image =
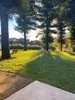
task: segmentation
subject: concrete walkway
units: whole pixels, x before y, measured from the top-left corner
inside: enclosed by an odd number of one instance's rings
[[[40,82],[36,81],[32,83],[19,91],[9,97],[10,98],[4,99],[7,100],[75,100],[75,94],[70,93],[60,89],[54,87]]]

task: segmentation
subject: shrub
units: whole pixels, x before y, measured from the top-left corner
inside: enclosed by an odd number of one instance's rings
[[[24,45],[20,44],[13,44],[15,45],[10,45],[10,49],[24,49]],[[29,50],[37,50],[41,49],[41,47],[37,45],[28,45],[27,48]]]
[[[28,44],[27,49],[36,50],[40,50],[41,48],[41,46],[35,45],[29,45]]]
[[[25,47],[23,45],[19,44],[12,44],[11,46],[10,44],[10,49],[23,49]]]
[[[73,52],[75,52],[75,45],[73,48]]]
[[[52,47],[49,47],[50,50],[54,50],[55,52],[56,48],[51,46]]]

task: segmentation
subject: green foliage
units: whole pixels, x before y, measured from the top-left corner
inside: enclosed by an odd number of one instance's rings
[[[32,29],[34,29],[35,23],[32,19],[33,13],[34,15],[34,10],[31,9],[31,5],[32,6],[27,0],[26,1],[22,1],[23,3],[22,8],[21,6],[19,14],[16,19],[17,25],[17,27],[16,25],[14,29],[18,31],[23,34],[24,34],[24,50],[27,50],[27,43],[26,38],[27,38],[26,34],[28,34],[28,32]],[[27,1],[27,6],[26,4]]]
[[[75,22],[75,1],[73,0],[68,0],[69,2],[67,8],[66,6],[65,15],[66,20],[72,22],[74,24],[75,24],[74,20]]]
[[[54,19],[56,14],[56,9],[58,8],[54,9],[55,6],[56,8],[56,2],[53,0],[40,0],[43,2],[39,4],[44,5],[41,7],[37,7],[38,10],[36,11],[38,11],[36,19],[38,21],[43,23],[38,27],[43,30],[41,31],[43,32],[39,32],[43,34],[44,34],[45,37],[42,39],[45,41],[45,45],[47,52],[49,48],[49,41],[51,44],[52,40],[52,33],[57,33],[53,30],[51,30],[52,26],[51,24],[53,20]],[[39,14],[39,18],[38,16]],[[51,40],[50,41],[50,39],[51,39]]]
[[[5,13],[11,14],[12,13],[19,13],[16,11],[20,10],[21,7],[23,7],[27,8],[28,6],[28,1],[26,0],[0,0],[0,14]]]
[[[75,52],[75,46],[73,46],[73,52]]]
[[[75,25],[71,24],[70,30],[71,32],[69,39],[71,40],[72,47],[73,46],[75,45]]]
[[[41,46],[35,45],[27,45],[27,49],[30,50],[40,50],[41,48]],[[20,44],[16,44],[14,45],[10,45],[10,49],[24,49],[24,45]]]
[[[49,49],[53,51],[57,50],[56,49],[55,47],[50,46]]]
[[[32,19],[33,13],[34,15],[34,10],[33,10],[30,8],[34,5],[32,5],[33,1],[33,0],[32,1],[32,2],[31,2],[27,0],[22,0],[22,4],[23,4],[20,9],[20,12],[19,12],[17,17],[16,18],[17,26],[15,26],[15,30],[16,30],[22,33],[26,32],[26,34],[27,34],[29,30],[34,29],[33,27],[35,24],[33,20]]]
[[[21,44],[17,44],[13,45],[10,45],[10,49],[24,49],[24,46]]]
[[[41,46],[35,45],[29,45],[27,46],[28,50],[40,50],[41,48]]]
[[[25,8],[24,9],[26,8],[27,10],[28,6],[28,1],[26,0],[0,0],[0,10],[1,24],[1,33],[2,43],[1,41],[2,45],[2,59],[6,59],[10,58],[9,47],[9,40],[8,42],[9,38],[8,32],[9,34],[8,29],[8,20],[9,16],[13,14],[13,13],[16,14],[14,13],[19,13],[21,8]]]
[[[43,48],[46,49],[46,35],[44,33],[42,37],[41,36],[41,41],[43,45]],[[52,44],[54,40],[54,38],[53,37],[49,35],[48,40],[49,43]]]
[[[57,42],[56,38],[50,46],[51,47],[55,48],[55,50],[60,50],[60,44],[61,43]]]
[[[72,47],[75,43],[75,0],[68,0],[69,2],[65,10],[64,15],[66,23],[69,28],[69,30],[71,33],[70,39],[72,44]]]

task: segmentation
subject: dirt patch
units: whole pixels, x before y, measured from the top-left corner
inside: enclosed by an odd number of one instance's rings
[[[0,100],[3,100],[12,94],[19,90],[27,85],[32,82],[32,80],[26,77],[23,77],[19,75],[11,73],[3,72],[0,71]]]

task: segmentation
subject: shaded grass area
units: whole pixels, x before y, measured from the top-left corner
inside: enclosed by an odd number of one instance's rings
[[[42,56],[33,61],[32,61],[26,65],[25,65],[22,67],[27,69],[25,70],[24,69],[19,71],[21,72],[19,73],[23,74],[25,72],[27,72],[26,73],[30,78],[31,76],[33,80],[38,80],[42,82],[48,83],[49,84],[63,89],[71,92],[75,93],[75,57],[72,56],[67,53],[61,52],[51,52],[51,53],[45,56]]]
[[[71,92],[75,93],[75,56],[73,56],[66,52],[51,52],[47,55],[43,55],[43,53],[39,51],[35,51],[36,50],[32,51],[28,51],[24,52],[25,51],[20,51],[16,54],[12,55],[12,59],[8,60],[7,60],[0,62],[0,70],[5,71],[13,72],[16,73],[27,76],[33,79],[34,80],[38,80],[42,82],[47,83],[54,86],[58,87]]]

